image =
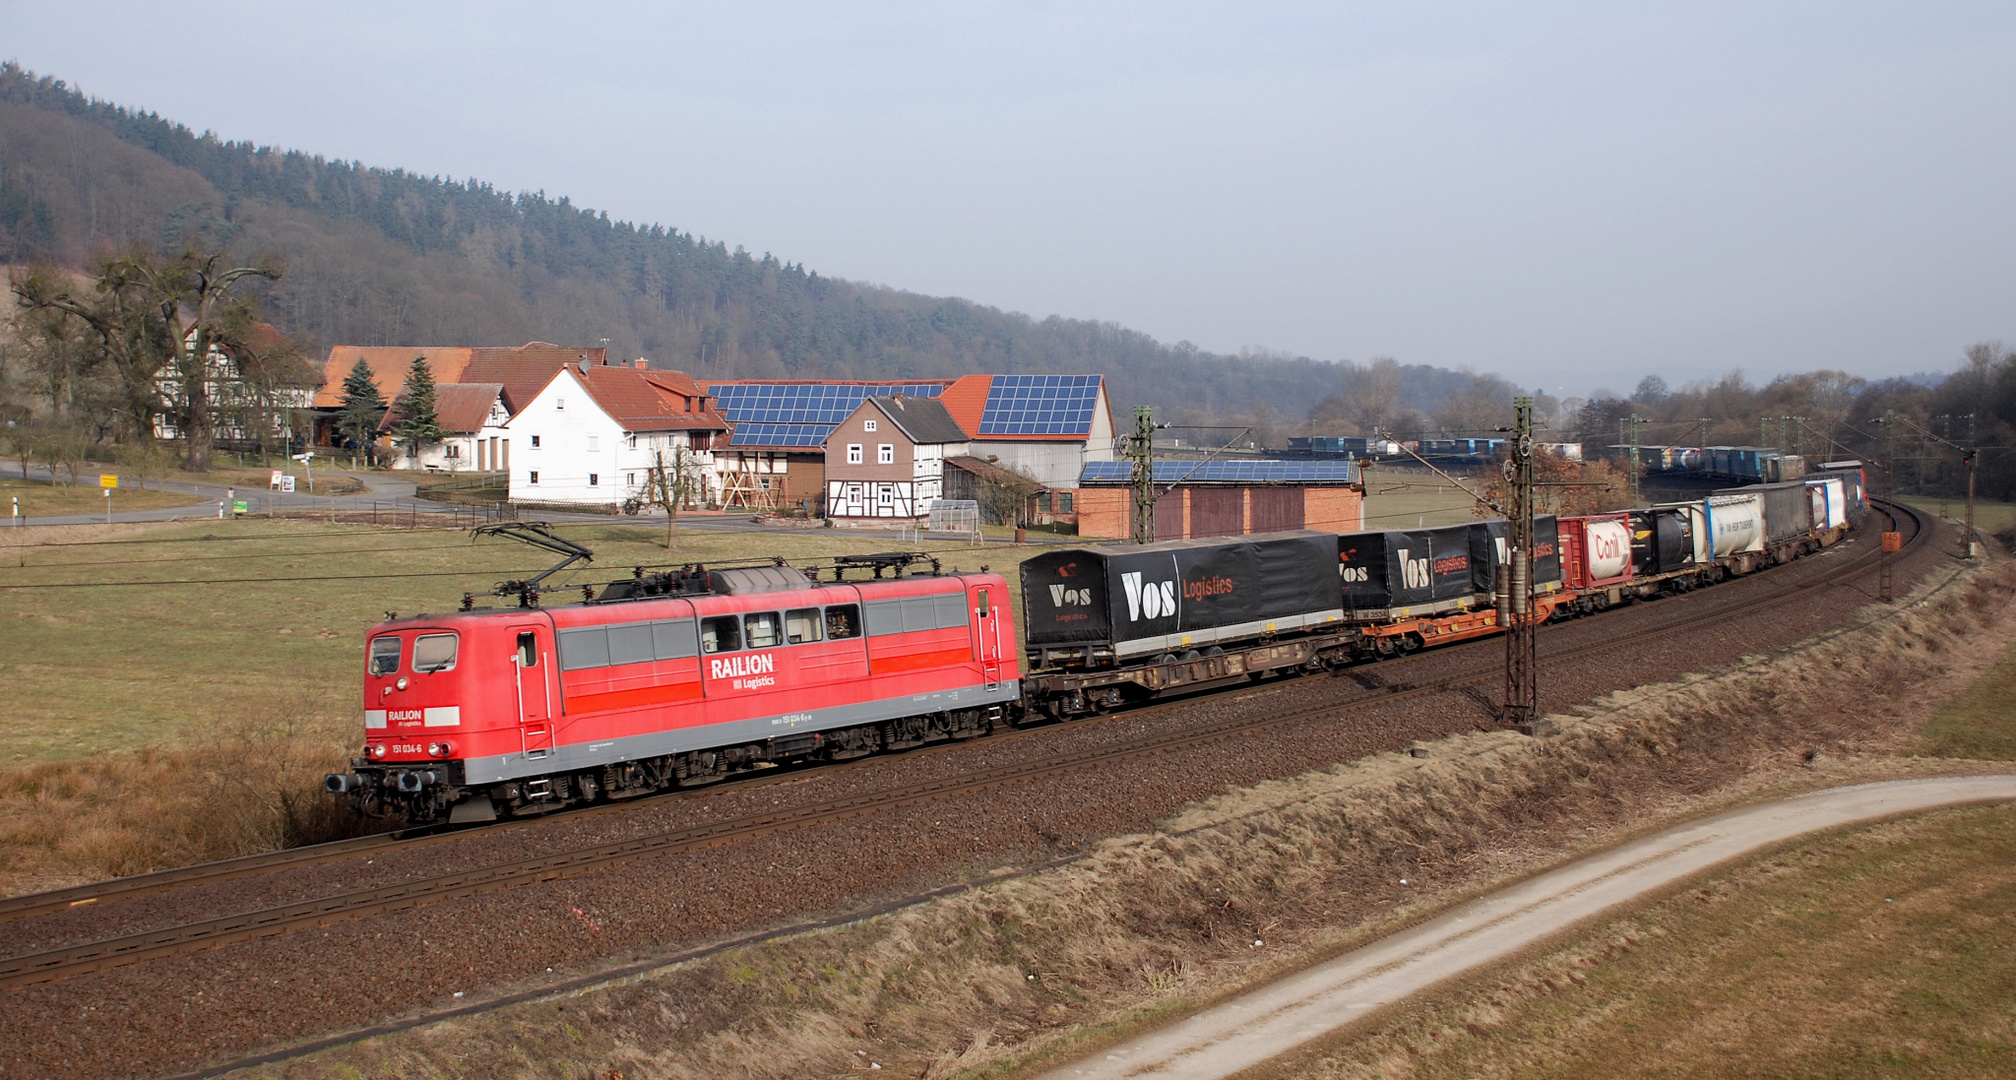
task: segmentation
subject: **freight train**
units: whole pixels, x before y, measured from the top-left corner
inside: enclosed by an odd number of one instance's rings
[[[1102,545],[1044,552],[1021,564],[1023,657],[1005,578],[989,572],[944,572],[926,555],[845,556],[818,570],[773,564],[636,573],[568,605],[540,606],[535,581],[506,583],[521,605],[406,617],[379,624],[366,638],[362,753],[324,785],[364,814],[401,814],[409,824],[481,822],[712,782],[741,773],[977,737],[1007,725],[1082,717],[1172,694],[1344,666],[1498,633],[1513,620],[1557,620],[1746,573],[1834,544],[1861,519],[1867,499],[1858,473],[1723,491],[1700,500],[1607,514],[1538,518],[1531,560],[1514,565],[1502,518],[1439,528],[1337,534],[1305,531],[1139,545]]]

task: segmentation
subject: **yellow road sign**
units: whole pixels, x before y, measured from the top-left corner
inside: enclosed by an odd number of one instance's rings
[[[110,489],[119,487],[119,479],[117,475],[109,474],[101,474],[100,479],[101,488]]]

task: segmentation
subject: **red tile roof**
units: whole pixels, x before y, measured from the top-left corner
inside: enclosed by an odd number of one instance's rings
[[[503,384],[507,410],[518,411],[563,366],[585,358],[592,364],[602,364],[607,352],[603,348],[562,347],[543,342],[532,342],[520,347],[493,347],[333,346],[323,366],[323,384],[313,398],[314,407],[333,408],[341,404],[343,381],[360,358],[372,372],[373,380],[388,401],[398,397],[413,359],[424,356],[438,386],[466,381]]]
[[[497,383],[451,383],[436,385],[436,413],[438,426],[447,433],[472,433],[480,431],[487,421],[491,407],[504,388]],[[392,430],[402,416],[403,397],[389,408],[379,428],[382,433]]]
[[[937,399],[968,436],[977,436],[991,387],[992,375],[965,375],[953,382]]]
[[[641,432],[683,430],[704,430],[727,431],[730,425],[713,407],[712,400],[684,373],[669,371],[648,371],[625,367],[591,366],[584,371],[576,367],[573,373],[600,407],[628,431]]]

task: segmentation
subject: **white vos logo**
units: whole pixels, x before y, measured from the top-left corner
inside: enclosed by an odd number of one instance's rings
[[[1410,549],[1397,549],[1402,569],[1404,586],[1411,589],[1421,589],[1430,587],[1429,559],[1425,558],[1418,560],[1410,558],[1411,553]]]
[[[1340,566],[1340,578],[1345,583],[1364,583],[1369,581],[1369,567],[1361,567]]]
[[[1048,587],[1054,607],[1073,606],[1090,606],[1092,602],[1090,588],[1073,589],[1057,584],[1053,584]]]
[[[1130,621],[1138,621],[1143,618],[1152,619],[1165,616],[1175,616],[1177,609],[1174,581],[1152,582],[1144,583],[1141,571],[1122,574],[1122,582],[1127,597]]]

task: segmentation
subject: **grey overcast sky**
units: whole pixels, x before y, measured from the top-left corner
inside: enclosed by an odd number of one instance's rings
[[[1653,370],[1676,384],[1740,368],[1753,378],[1825,366],[1869,376],[1949,369],[1969,342],[2016,338],[2016,11],[2010,3],[887,4],[125,4],[0,0],[0,54],[98,95],[232,138],[560,195],[623,219],[674,226],[838,276],[1028,312],[1107,320],[1220,352],[1255,346],[1329,359],[1380,357],[1502,373],[1528,385],[1627,388]]]

